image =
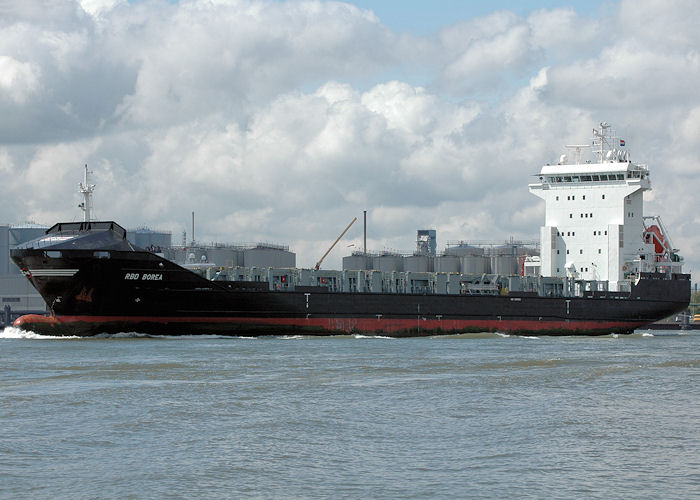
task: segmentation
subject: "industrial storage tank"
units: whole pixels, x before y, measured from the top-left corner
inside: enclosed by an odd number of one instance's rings
[[[402,271],[404,264],[402,255],[390,254],[385,254],[378,257],[374,258],[374,267],[383,272]]]
[[[342,270],[367,270],[372,268],[371,263],[372,257],[361,253],[357,254],[353,254],[349,256],[343,257],[342,262]]]
[[[162,252],[162,249],[168,248],[172,246],[172,233],[168,231],[164,231],[152,230],[148,228],[140,228],[127,231],[127,239],[135,245],[141,248],[158,250]]]
[[[460,258],[461,269],[461,273],[466,274],[482,274],[490,272],[490,259],[482,255],[466,255]]]
[[[166,258],[181,265],[186,264],[190,265],[195,264],[209,264],[217,266],[224,266],[228,267],[243,266],[243,251],[240,247],[226,246],[196,246],[162,248],[162,252]]]
[[[515,275],[519,274],[518,257],[518,250],[519,246],[516,244],[504,244],[506,245],[497,246],[490,248],[487,253],[490,257],[491,263],[491,273],[508,276],[509,275]]]
[[[442,255],[435,258],[435,272],[440,273],[460,273],[460,257],[453,255]]]
[[[460,244],[452,245],[448,246],[443,253],[443,255],[462,256],[472,255],[477,256],[484,256],[484,249],[476,246],[469,245],[463,242],[458,243]]]
[[[491,258],[491,271],[493,274],[504,275],[506,276],[519,274],[517,257],[510,255],[493,255]]]
[[[210,247],[202,254],[207,258],[207,262],[222,266],[230,267],[243,266],[243,252],[231,247]]]
[[[260,244],[253,248],[246,248],[244,251],[244,260],[243,265],[246,267],[264,267],[287,268],[295,267],[296,263],[296,255],[292,252],[288,251],[286,247],[281,247],[265,244]]]
[[[430,272],[430,258],[426,255],[412,255],[404,258],[404,271],[411,272]]]

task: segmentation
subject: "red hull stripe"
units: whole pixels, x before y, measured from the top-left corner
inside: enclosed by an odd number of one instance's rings
[[[99,329],[100,324],[107,326],[111,324],[130,325],[158,324],[163,325],[196,325],[200,327],[207,324],[216,325],[239,325],[243,328],[250,327],[280,326],[343,332],[394,332],[412,330],[426,330],[459,331],[469,329],[507,331],[594,331],[624,329],[630,330],[642,326],[648,322],[630,321],[560,320],[554,321],[520,320],[465,320],[346,318],[271,318],[249,317],[183,317],[125,316],[64,316],[52,317],[37,315],[26,315],[17,319],[13,325],[31,329],[32,325],[69,328],[73,325],[93,325]]]

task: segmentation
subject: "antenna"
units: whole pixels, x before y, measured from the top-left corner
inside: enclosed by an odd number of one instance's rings
[[[592,145],[600,147],[594,151],[599,154],[599,163],[604,163],[606,153],[612,150],[612,139],[614,138],[614,134],[609,123],[605,122],[600,122],[600,130],[593,129],[593,138]]]
[[[88,165],[85,163],[84,182],[79,183],[79,187],[84,199],[83,202],[78,205],[84,212],[84,222],[88,222],[91,221],[93,204],[92,195],[96,184],[90,184],[89,175],[95,173],[88,170]]]

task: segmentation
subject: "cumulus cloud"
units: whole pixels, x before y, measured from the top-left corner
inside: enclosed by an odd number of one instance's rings
[[[39,85],[40,73],[39,68],[28,62],[21,62],[11,57],[5,56],[0,56],[0,96],[3,96],[13,104],[23,105],[37,90]]]
[[[139,67],[133,91],[126,95],[116,111],[126,125],[146,126],[166,124],[220,112],[245,119],[251,108],[275,98],[283,90],[324,81],[329,76],[355,78],[375,71],[393,59],[395,36],[380,24],[371,13],[343,3],[297,2],[277,3],[240,1],[218,3],[182,2],[176,6],[163,6],[158,12],[117,9],[114,14],[118,24],[128,31],[128,45]]]
[[[480,18],[461,20],[423,37],[394,32],[370,11],[345,2],[239,0],[203,1],[37,0],[28,2],[0,2],[0,116],[0,158],[6,221],[80,219],[76,187],[86,162],[96,174],[96,215],[132,226],[148,225],[173,231],[176,240],[188,228],[192,210],[197,213],[197,239],[204,241],[274,241],[290,244],[301,265],[311,266],[352,218],[368,209],[370,249],[413,250],[416,228],[437,228],[440,244],[453,240],[536,239],[543,214],[542,202],[527,192],[527,184],[543,163],[555,161],[566,144],[587,141],[593,125],[609,120],[627,140],[636,160],[650,163],[655,189],[647,210],[662,215],[675,240],[697,270],[699,262],[691,253],[700,242],[694,201],[700,177],[698,135],[700,120],[698,33],[692,21],[700,17],[699,7],[692,1],[610,3],[598,17],[583,17],[572,9],[541,9],[524,16],[501,10]],[[360,245],[362,229],[357,223],[347,235],[347,244]],[[327,257],[328,266],[339,266],[346,246]]]
[[[443,42],[446,48],[451,49],[453,53],[453,60],[448,61],[441,75],[442,84],[454,91],[474,90],[491,83],[495,78],[502,79],[504,74],[519,73],[536,54],[530,45],[531,38],[527,25],[511,13],[499,12],[486,18],[459,24],[448,29],[443,35]]]

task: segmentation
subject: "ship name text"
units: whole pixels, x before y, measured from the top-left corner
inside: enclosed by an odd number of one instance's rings
[[[125,273],[124,280],[131,280],[154,281],[163,281],[163,274],[159,273]]]

